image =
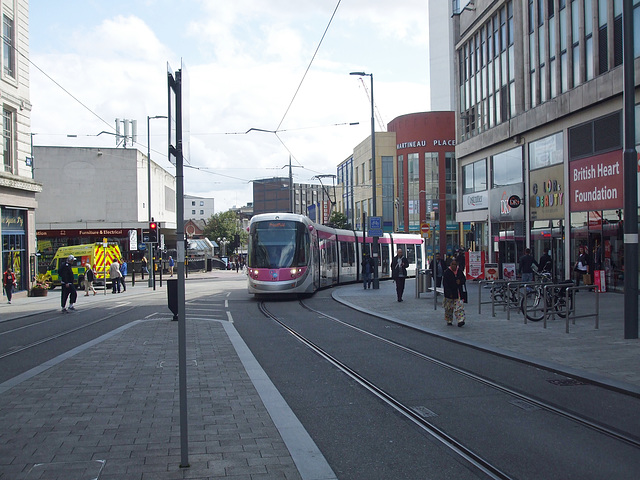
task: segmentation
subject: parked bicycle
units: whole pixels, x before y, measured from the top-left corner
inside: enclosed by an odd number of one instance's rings
[[[568,280],[559,285],[551,286],[551,274],[548,272],[536,272],[536,278],[539,283],[534,284],[528,287],[523,299],[521,308],[528,320],[536,322],[542,320],[545,314],[545,303],[547,313],[556,314],[564,319],[567,313],[566,302],[566,289],[570,286],[574,285],[574,281]],[[573,295],[569,300],[569,310],[573,309]]]
[[[522,301],[522,297],[519,293],[519,289],[509,288],[506,282],[501,282],[499,283],[494,283],[491,288],[490,295],[493,302],[498,305],[504,305],[508,308],[519,308]]]

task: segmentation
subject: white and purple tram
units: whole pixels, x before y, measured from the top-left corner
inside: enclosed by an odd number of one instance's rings
[[[263,295],[289,293],[312,293],[320,288],[362,280],[362,253],[371,254],[373,238],[364,236],[362,232],[332,228],[312,222],[308,217],[288,213],[256,214],[250,221],[247,263],[248,273],[248,290],[250,294]],[[384,234],[379,240],[378,270],[380,279],[391,278],[390,263],[398,248],[402,248],[410,263],[408,276],[414,276],[417,268],[421,268],[425,257],[423,241],[420,236],[411,234]]]

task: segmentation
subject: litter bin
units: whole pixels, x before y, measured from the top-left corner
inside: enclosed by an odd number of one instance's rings
[[[167,282],[168,307],[174,315],[173,320],[178,320],[178,306],[177,291],[178,279],[168,279]]]
[[[418,271],[416,283],[417,287],[416,288],[416,298],[418,298],[420,293],[424,293],[428,291],[431,287],[431,270],[422,269]]]

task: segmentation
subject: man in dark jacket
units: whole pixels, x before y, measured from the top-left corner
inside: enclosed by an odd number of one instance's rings
[[[459,270],[464,273],[465,269],[466,259],[465,249],[464,248],[460,248],[457,253],[455,259]]]
[[[74,276],[72,266],[75,261],[75,257],[73,255],[69,255],[68,257],[59,269],[59,275],[62,285],[61,304],[62,308],[61,312],[63,313],[67,312],[66,303],[69,298],[69,305],[68,310],[75,310],[74,304],[77,298],[77,294],[74,283]]]
[[[443,275],[447,267],[446,263],[441,258],[440,254],[436,253],[431,265],[432,272],[433,278],[434,276],[435,285],[437,288],[441,287]]]
[[[407,276],[407,269],[409,265],[408,259],[403,256],[403,250],[400,248],[397,249],[397,254],[392,260],[391,267],[392,265],[392,276],[396,284],[397,300],[399,302],[403,302],[402,298],[405,285],[405,281]]]
[[[373,273],[375,264],[372,258],[365,252],[363,255],[362,267],[362,271],[363,285],[364,289],[371,288],[372,280]]]
[[[538,269],[539,265],[538,263],[531,254],[531,250],[529,248],[525,248],[525,254],[519,259],[519,266],[523,282],[532,282],[534,279],[534,271],[532,267],[535,264]]]

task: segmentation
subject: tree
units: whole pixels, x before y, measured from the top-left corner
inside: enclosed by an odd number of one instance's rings
[[[247,233],[239,228],[239,224],[237,216],[233,210],[214,214],[208,219],[203,235],[216,243],[218,238],[226,238],[228,242],[226,249],[227,254],[232,254],[241,245],[246,242]],[[239,242],[236,245],[236,235],[238,235]]]
[[[337,211],[333,211],[329,219],[329,225],[333,227],[333,228],[350,229],[352,228],[348,221],[347,217],[344,213]]]

